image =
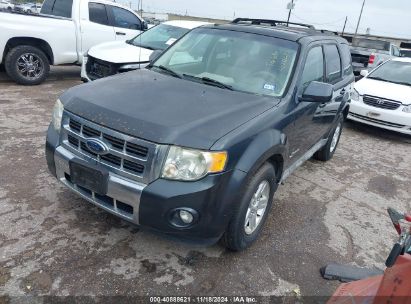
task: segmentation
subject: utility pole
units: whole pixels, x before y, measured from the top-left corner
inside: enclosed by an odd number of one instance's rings
[[[357,25],[356,30],[354,36],[355,38],[357,35],[358,31],[362,16],[365,3],[366,0],[363,0],[363,2],[360,14]]]
[[[346,25],[348,20],[348,16],[346,16],[345,22],[343,28],[341,36],[343,36],[345,32]]]
[[[292,9],[294,8],[295,4],[294,5],[294,0],[291,0],[291,1],[288,5],[289,12],[287,22],[287,28],[289,25],[289,23],[291,15]]]

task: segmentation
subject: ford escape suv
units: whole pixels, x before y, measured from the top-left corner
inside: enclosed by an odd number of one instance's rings
[[[209,244],[220,240],[231,250],[244,250],[257,239],[273,203],[273,196],[279,184],[306,160],[312,157],[324,161],[331,159],[336,150],[349,106],[350,95],[354,79],[348,44],[344,39],[301,24],[293,24],[289,28],[282,21],[249,19],[242,18],[225,25],[209,25],[192,30],[161,54],[153,53],[151,64],[145,69],[110,77],[69,89],[56,102],[47,136],[46,153],[50,172],[62,183],[88,201],[125,220],[175,237]]]

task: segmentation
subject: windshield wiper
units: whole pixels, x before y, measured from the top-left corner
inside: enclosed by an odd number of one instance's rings
[[[398,82],[392,81],[392,83],[399,84],[400,85],[411,86],[411,83],[405,82]]]
[[[203,83],[205,84],[214,86],[222,88],[229,90],[234,90],[232,86],[226,84],[214,79],[207,77],[199,77],[192,75],[187,74],[183,74],[184,77],[193,78],[199,80]]]
[[[379,80],[379,81],[390,82],[389,80],[379,77],[376,77],[368,76],[368,79]]]
[[[152,66],[159,69],[169,74],[170,75],[181,79],[182,77],[183,79],[183,76],[176,72],[162,65],[158,66]]]

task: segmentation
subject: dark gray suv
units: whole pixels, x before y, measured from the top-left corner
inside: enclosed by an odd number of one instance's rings
[[[46,151],[49,169],[58,180],[90,202],[132,223],[181,238],[210,243],[221,239],[227,247],[233,250],[243,250],[256,240],[272,207],[273,197],[278,185],[306,160],[312,157],[324,161],[331,159],[336,150],[343,126],[344,118],[348,115],[350,95],[354,79],[348,44],[344,39],[301,24],[293,24],[289,27],[279,20],[236,19],[232,24],[205,26],[191,31],[158,57],[145,69],[111,77],[70,89],[62,95],[56,104],[47,138]]]

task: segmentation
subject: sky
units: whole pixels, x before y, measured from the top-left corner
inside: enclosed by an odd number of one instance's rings
[[[285,20],[288,14],[287,5],[290,0],[178,0],[143,0],[143,10],[165,13],[169,12],[197,16],[213,18],[231,19],[235,16],[242,17],[264,18]],[[317,28],[342,31],[346,15],[348,17],[346,31],[354,33],[363,0],[295,0],[296,3],[290,21],[314,24]],[[365,33],[368,27],[371,34],[411,39],[411,0],[366,0],[363,16],[358,33]],[[132,2],[132,7],[137,8],[138,0],[120,0],[119,2]]]

